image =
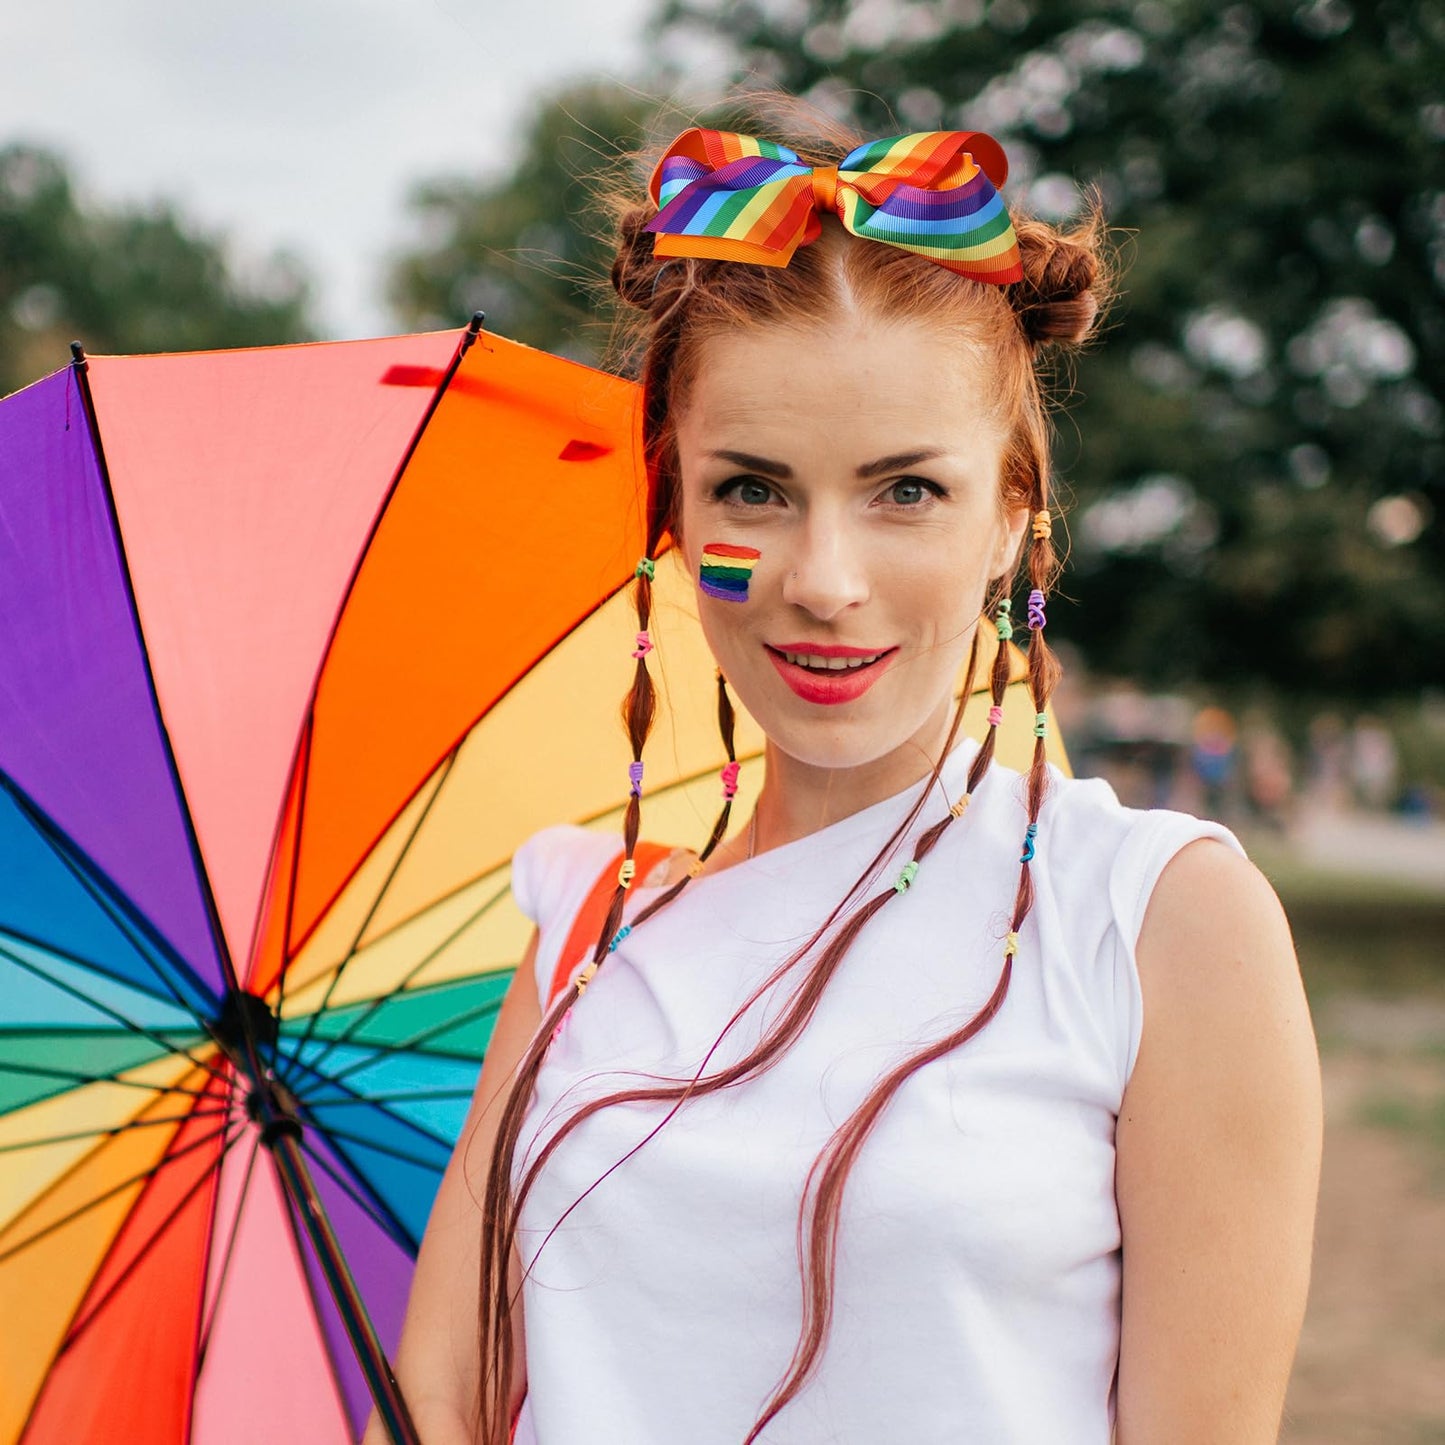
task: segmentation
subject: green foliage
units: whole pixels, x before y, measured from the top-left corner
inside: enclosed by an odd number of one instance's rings
[[[168,206],[104,208],[80,203],[63,160],[44,149],[15,145],[0,149],[0,395],[67,363],[69,340],[79,338],[92,353],[133,353],[259,345],[311,339],[308,283],[293,261],[274,257],[252,278],[242,280],[229,268],[223,241],[200,234]]]
[[[478,309],[486,312],[489,327],[509,337],[584,361],[595,362],[605,353],[614,313],[608,275],[611,263],[610,223],[598,188],[659,123],[659,104],[619,86],[589,83],[572,87],[538,104],[510,171],[492,182],[459,176],[427,180],[413,189],[409,203],[430,242],[397,259],[387,288],[390,302],[404,326],[437,329],[456,325]]]
[[[1079,360],[1073,396],[1059,428],[1059,494],[1071,502],[1071,568],[1052,620],[1097,669],[1165,685],[1200,680],[1227,695],[1275,689],[1296,698],[1411,696],[1445,674],[1445,0],[1266,0],[1232,5],[1166,0],[664,0],[653,30],[658,56],[694,54],[699,43],[732,56],[743,85],[776,84],[855,124],[864,136],[949,126],[989,130],[1005,142],[1013,165],[1006,196],[1047,219],[1066,221],[1084,184],[1100,186],[1128,266],[1103,344]],[[609,310],[594,288],[611,264],[582,176],[649,131],[667,138],[691,118],[654,119],[634,91],[593,85],[541,104],[508,175],[487,183],[455,179],[422,187],[416,201],[433,240],[399,263],[393,296],[408,324],[451,325],[480,305],[501,332],[592,360]],[[655,91],[687,84],[685,61],[651,78]]]
[[[1006,194],[1055,220],[1079,182],[1102,186],[1112,223],[1131,232],[1125,288],[1104,347],[1080,361],[1076,401],[1061,434],[1062,483],[1075,494],[1073,569],[1065,588],[1082,606],[1052,613],[1097,667],[1155,681],[1204,680],[1226,688],[1263,684],[1317,695],[1407,693],[1445,679],[1445,12],[1441,0],[1270,0],[1224,6],[1197,0],[951,0],[929,5],[906,0],[668,0],[656,27],[663,41],[703,36],[733,53],[739,79],[772,81],[857,124],[866,136],[948,126],[989,130],[1004,141],[1015,166]]]

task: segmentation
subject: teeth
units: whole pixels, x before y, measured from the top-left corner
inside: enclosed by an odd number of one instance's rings
[[[881,653],[867,656],[850,658],[826,658],[816,655],[784,653],[785,659],[791,663],[817,670],[839,670],[852,669],[872,663],[882,656]]]

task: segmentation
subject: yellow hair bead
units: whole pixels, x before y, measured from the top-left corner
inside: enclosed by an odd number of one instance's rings
[[[578,976],[576,982],[576,991],[579,998],[584,993],[585,989],[597,972],[599,965],[596,961],[591,961]]]
[[[950,810],[951,815],[956,819],[961,818],[969,805],[971,798],[970,794],[964,793],[956,802],[951,805]]]
[[[628,858],[620,866],[618,874],[618,882],[622,888],[627,889],[631,886],[636,870],[636,865],[634,859]]]
[[[1017,931],[1010,931],[1007,935],[1005,954],[1007,956],[1012,956],[1018,954],[1019,944],[1019,937]]]
[[[702,859],[698,857],[689,867],[687,871],[688,877],[694,879],[700,876],[704,867],[704,863]]]
[[[1038,540],[1047,540],[1051,538],[1052,532],[1051,512],[1046,508],[1038,511],[1035,516],[1033,524],[1033,539]]]

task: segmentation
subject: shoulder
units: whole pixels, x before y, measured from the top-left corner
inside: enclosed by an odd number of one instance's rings
[[[524,915],[543,930],[590,888],[600,871],[620,849],[620,840],[610,833],[597,833],[570,822],[541,829],[527,838],[515,851],[512,858],[511,885],[514,899]]]
[[[1233,1016],[1247,1011],[1257,1019],[1272,1012],[1277,1026],[1308,1026],[1308,1014],[1288,922],[1276,893],[1261,871],[1242,854],[1206,837],[1194,841],[1172,854],[1149,898],[1136,952],[1147,1011],[1154,1017],[1154,1032],[1182,1031],[1192,1039],[1212,1020],[1232,1035],[1239,1031]]]

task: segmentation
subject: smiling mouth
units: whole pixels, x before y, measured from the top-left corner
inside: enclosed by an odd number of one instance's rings
[[[871,666],[895,650],[891,648],[864,655],[826,657],[818,654],[786,651],[766,645],[770,652],[796,666],[822,673],[832,673],[850,671]]]

